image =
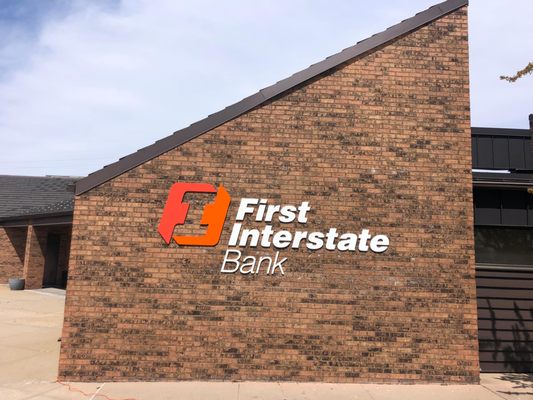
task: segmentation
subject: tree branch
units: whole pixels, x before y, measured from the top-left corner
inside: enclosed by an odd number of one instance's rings
[[[533,73],[533,62],[530,62],[525,68],[519,71],[513,76],[500,76],[500,80],[505,80],[509,82],[514,82],[519,79],[525,75]]]

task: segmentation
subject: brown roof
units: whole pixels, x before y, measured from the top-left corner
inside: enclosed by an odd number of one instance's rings
[[[340,66],[356,57],[360,56],[438,19],[468,4],[468,0],[449,0],[432,7],[379,33],[317,63],[248,97],[181,130],[133,153],[122,158],[118,161],[90,174],[76,183],[76,195],[81,194],[105,182],[203,134],[247,112],[271,99],[316,77]]]

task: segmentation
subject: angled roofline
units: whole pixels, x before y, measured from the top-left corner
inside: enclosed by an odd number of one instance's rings
[[[133,153],[122,158],[118,161],[90,174],[76,183],[76,195],[82,194],[122,174],[207,132],[249,111],[275,97],[349,61],[373,50],[404,35],[416,30],[444,16],[468,5],[468,0],[447,0],[393,26],[315,64],[254,94],[179,131]]]

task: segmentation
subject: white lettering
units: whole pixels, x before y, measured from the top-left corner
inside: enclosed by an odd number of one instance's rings
[[[239,260],[241,256],[241,251],[237,250],[228,250],[230,249],[226,250],[226,251],[221,270],[222,273],[233,273],[237,271],[239,267]],[[231,262],[236,265],[233,269],[226,269],[226,264]],[[230,253],[237,254],[237,257],[234,259],[229,259],[228,257]]]
[[[335,240],[338,236],[336,228],[330,228],[327,234],[326,235],[326,249],[329,250],[335,250],[336,248]]]
[[[254,274],[258,274],[263,266],[266,265],[266,269],[265,273],[271,275],[275,274],[278,270],[281,275],[284,275],[283,265],[287,260],[287,258],[279,259],[279,252],[276,253],[273,261],[272,257],[266,256],[261,257],[258,259],[254,256],[247,256],[242,260],[242,264],[239,262],[242,255],[241,251],[237,250],[227,250],[224,259],[221,269],[221,273],[234,273],[238,271],[243,275]],[[234,258],[230,258],[230,255],[234,255]],[[231,263],[235,266],[227,266]]]
[[[239,247],[243,247],[247,246],[248,239],[250,238],[250,241],[249,246],[254,247],[256,247],[259,241],[260,232],[256,229],[243,229],[239,243]]]
[[[259,262],[258,260],[257,267],[255,273],[256,274],[258,274],[260,271],[263,261],[268,261],[267,272],[269,271],[272,265],[272,258],[270,257],[264,256],[266,257],[260,257]]]
[[[335,227],[330,228],[327,232],[317,232],[281,230],[275,231],[272,224],[257,228],[243,229],[243,223],[237,222],[233,225],[228,244],[234,247],[255,247],[260,246],[264,248],[274,247],[278,250],[287,248],[298,249],[303,245],[309,250],[319,250],[325,247],[329,251],[337,250],[342,252],[352,251],[383,253],[389,248],[389,238],[385,235],[380,234],[372,236],[368,229],[362,229],[359,234],[351,233],[339,233]],[[288,205],[283,206],[268,204],[268,199],[244,198],[240,202],[235,221],[241,221],[252,216],[256,222],[270,222],[276,217],[280,223],[285,224],[297,222],[301,224],[306,224],[308,220],[307,215],[311,208],[306,200],[298,206]],[[262,270],[267,274],[272,275],[279,271],[280,275],[284,275],[284,264],[288,258],[280,258],[279,251],[273,257],[265,256],[261,257],[247,256],[241,261],[242,252],[238,250],[227,250],[220,271],[224,273],[232,273],[239,272],[244,275],[257,274]]]
[[[255,262],[255,257],[251,256],[248,256],[244,258],[242,263],[238,271],[242,274],[249,274],[254,272]],[[246,270],[245,267],[249,267]]]
[[[229,241],[229,246],[236,246],[237,242],[240,232],[242,224],[238,223],[235,223],[232,229],[232,230]]]
[[[279,256],[279,252],[276,252],[274,262],[270,269],[268,270],[267,271],[267,275],[269,270],[271,275],[272,275],[277,271],[275,270],[279,268],[281,275],[284,275],[284,273],[282,265],[287,259],[288,258],[284,258],[280,261],[278,261]]]
[[[317,250],[323,247],[324,241],[323,242],[324,234],[321,232],[311,232],[308,236],[308,240],[306,245],[309,250]]]
[[[279,221],[283,223],[289,223],[294,221],[296,217],[296,212],[297,208],[296,207],[291,205],[288,205],[281,208],[280,213]]]
[[[299,213],[298,216],[298,222],[301,223],[307,223],[307,215],[306,217],[307,212],[311,209],[308,202],[306,201],[305,200],[298,208]]]
[[[368,251],[369,248],[367,243],[370,238],[369,230],[368,229],[363,229],[361,232],[360,236],[359,234],[359,245],[358,247],[359,251],[364,251],[364,252]]]
[[[356,235],[352,233],[345,233],[340,236],[339,241],[337,247],[339,251],[355,251],[356,249],[357,235]]]
[[[264,219],[265,222],[271,222],[274,215],[280,211],[280,207],[282,206],[276,205],[268,205],[268,206],[265,218]]]
[[[389,245],[389,239],[387,236],[383,235],[376,235],[371,239],[370,244],[370,248],[373,252],[377,253],[381,253],[387,250]]]
[[[307,231],[296,231],[294,235],[294,239],[293,241],[292,248],[294,248],[296,249],[300,247],[300,244],[302,240],[307,238]]]
[[[255,205],[258,203],[258,199],[250,198],[242,198],[239,207],[236,217],[237,222],[238,221],[242,221],[244,218],[246,214],[252,214],[254,210],[254,208],[253,207],[249,207],[249,205]]]
[[[271,225],[266,225],[262,232],[261,242],[261,246],[264,247],[270,247],[271,243],[270,242],[270,238],[271,238],[273,234],[273,230]]]
[[[287,231],[280,231],[275,234],[273,238],[272,243],[276,248],[284,248],[288,247],[291,243],[292,239],[292,235],[291,232]]]
[[[266,199],[262,199],[259,201],[259,205],[257,213],[256,218],[255,220],[259,222],[260,221],[262,221],[266,207],[267,201]]]

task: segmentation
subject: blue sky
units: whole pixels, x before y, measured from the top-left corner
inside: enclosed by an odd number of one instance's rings
[[[0,174],[42,175],[46,174],[82,176],[155,141],[359,41],[435,4],[436,0],[376,0],[372,2],[340,0],[272,0],[265,2],[237,0],[222,1],[136,0],[0,0]],[[473,126],[528,128],[528,114],[533,113],[533,76],[528,76],[511,85],[498,79],[501,74],[511,74],[533,60],[532,28],[533,4],[532,0],[471,0],[469,9],[472,118]]]

